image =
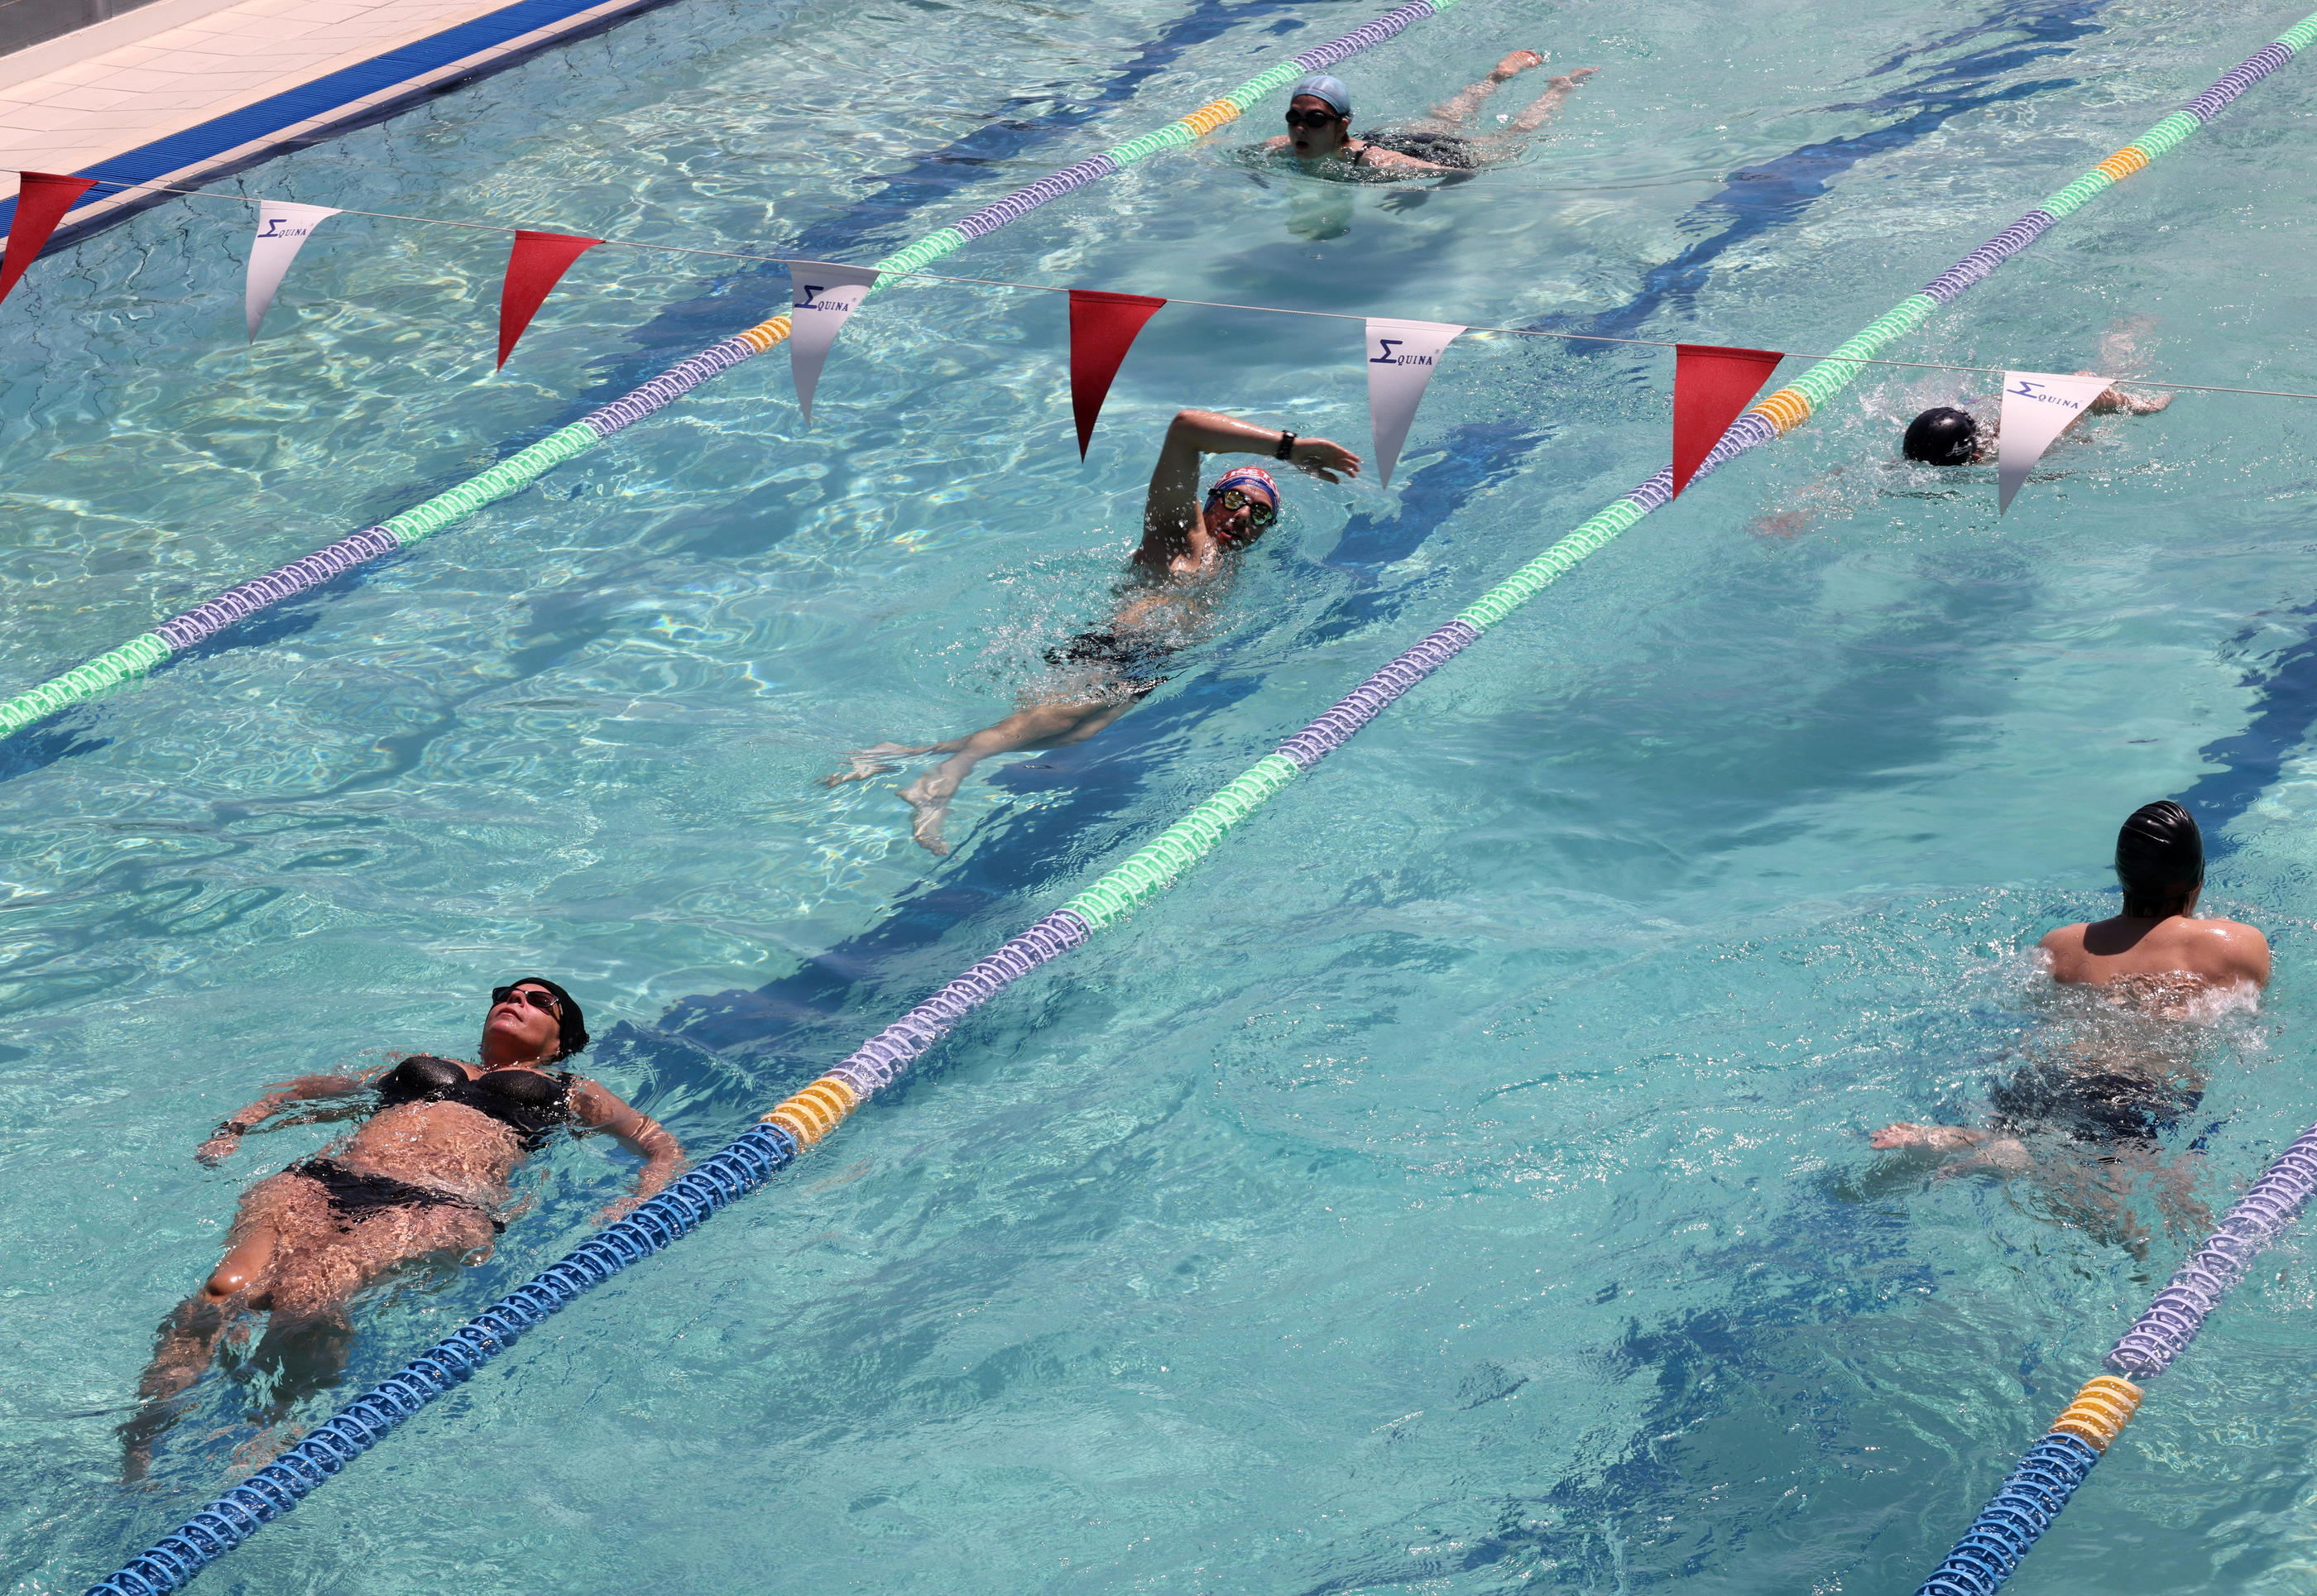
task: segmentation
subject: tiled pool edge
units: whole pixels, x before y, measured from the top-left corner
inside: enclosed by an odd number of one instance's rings
[[[123,182],[193,187],[337,133],[380,120],[460,79],[501,70],[548,48],[575,40],[672,0],[522,0],[505,6],[147,143],[120,151],[78,168],[76,174]],[[133,193],[94,193],[59,225],[49,247],[67,245],[172,197],[144,191]],[[15,201],[0,201],[0,231],[13,219]]]

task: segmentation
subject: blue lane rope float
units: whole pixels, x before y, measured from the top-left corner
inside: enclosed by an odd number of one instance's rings
[[[228,626],[398,548],[406,548],[527,486],[542,475],[664,407],[724,370],[776,346],[791,334],[790,317],[781,313],[700,352],[642,385],[419,505],[216,595],[131,640],[0,703],[0,737],[10,736],[60,709],[114,690]],[[1242,115],[1257,103],[1303,76],[1330,67],[1451,7],[1458,0],[1409,0],[1353,31],[1272,67],[1175,121],[1034,182],[874,263],[872,270],[903,276],[1063,195],[1167,150],[1183,147]]]
[[[2317,1191],[2317,1126],[2311,1126],[2232,1205],[2206,1242],[2185,1262],[2103,1360],[2109,1373],[2091,1378],[2022,1460],[1918,1592],[1916,1596],[1993,1596],[2053,1522],[2143,1400],[2141,1382],[2160,1374],[2180,1355],[2259,1254],[2291,1227]]]
[[[663,1247],[821,1139],[985,1003],[1172,885],[1263,803],[1334,752],[1390,705],[1647,511],[1641,495],[1671,477],[1669,467],[1481,596],[1085,889],[949,982],[668,1190],[580,1247],[357,1400],[319,1430],[88,1592],[86,1596],[157,1596],[174,1590],[364,1451],[392,1427],[592,1285]],[[2093,1381],[2007,1484],[1959,1568],[1992,1567],[2041,1534],[2105,1446],[2138,1401],[2127,1375],[2150,1373],[2175,1358],[2255,1251],[2292,1219],[2317,1183],[2317,1127],[2243,1198],[2109,1357],[2117,1378]],[[2143,167],[2317,35],[2314,14],[2193,101],[2185,131],[2179,112],[2157,125],[2171,137],[2128,147]],[[1787,426],[1767,422],[1733,446],[1753,413],[1733,424],[1704,469],[1789,430],[1860,369],[1834,359],[1804,374],[1800,415]],[[2017,224],[1933,281],[1951,300],[2052,225],[2046,220],[2017,244]],[[2116,181],[2107,162],[2042,207],[2056,219]],[[1993,1585],[1925,1585],[1941,1596],[1983,1596]],[[1892,319],[1887,316],[1851,342],[1855,346]]]

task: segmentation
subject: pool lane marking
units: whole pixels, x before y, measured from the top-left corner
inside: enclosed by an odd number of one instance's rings
[[[790,318],[782,313],[702,350],[636,388],[418,505],[206,600],[129,642],[0,703],[0,737],[10,736],[63,709],[113,690],[229,625],[399,548],[407,548],[537,480],[541,475],[675,400],[723,370],[777,345],[790,334]],[[908,273],[1074,190],[1169,149],[1184,147],[1297,78],[1389,40],[1413,22],[1441,13],[1457,0],[1408,0],[1351,32],[1280,63],[1178,120],[1042,178],[872,263],[879,273]]]
[[[1466,333],[1670,349],[1683,347],[1681,342],[1531,327],[1497,326],[1468,322],[1461,324]],[[788,268],[821,263],[812,257],[775,255],[604,237],[599,245],[722,259]],[[1786,358],[1808,361],[1844,360],[1862,364],[2007,376],[2010,369],[1789,350],[1780,352]],[[1081,291],[1073,286],[965,276],[917,270],[889,272],[888,276],[915,281],[1057,294]],[[1371,317],[1368,312],[1328,312],[1299,308],[1169,298],[1169,305],[1364,323]],[[2134,375],[2125,379],[2135,387],[2317,401],[2317,393],[2187,383]],[[499,224],[340,208],[334,213],[512,235],[524,229]],[[212,200],[247,206],[270,202],[265,196],[119,182],[118,185],[180,197]],[[0,173],[28,175],[23,170],[0,167]],[[117,180],[98,177],[99,183],[114,183]]]
[[[369,1449],[384,1434],[586,1289],[669,1244],[827,1136],[960,1022],[1028,973],[1078,946],[1178,879],[1256,809],[1565,572],[1669,497],[1669,466],[1507,578],[1075,896],[968,968],[628,1218],[609,1226],[353,1402],[266,1467],[205,1507],[85,1596],[156,1596],[175,1590]],[[2317,1128],[2313,1128],[2245,1197],[2109,1356],[2119,1377],[2164,1367],[2185,1346],[2250,1255],[2232,1221],[2285,1226],[2317,1184]],[[1868,354],[1960,294],[2116,180],[2097,167],[2028,215],[2046,218],[2023,236],[2018,222],[1840,347],[1847,355]],[[2002,1535],[2039,1536],[2058,1510],[2011,1487],[2023,1477],[2063,1504],[2100,1453],[2078,1433],[2053,1431],[2034,1447],[1990,1510]],[[1856,361],[1826,361],[1733,423],[1704,469],[1782,434],[1856,376]],[[2163,154],[2317,36],[2313,14],[2132,146],[2151,160]],[[2136,1403],[2137,1388],[2120,1377],[2112,1386],[2094,1381],[2070,1408],[2079,1428],[2112,1438]],[[1926,1585],[1932,1596],[1990,1596],[1993,1584]],[[1782,428],[1759,413],[1792,393],[1794,422]]]

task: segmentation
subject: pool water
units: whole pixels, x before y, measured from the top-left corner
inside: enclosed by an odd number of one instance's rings
[[[1989,1180],[1882,1180],[1862,1133],[1889,1120],[1977,1114],[2008,1048],[2053,1018],[2022,950],[2049,924],[2109,911],[2112,828],[2137,803],[2181,796],[2214,836],[2213,903],[2270,931],[2281,974],[2263,1012],[2211,1025],[2196,1194],[2216,1207],[2306,1121],[2317,632],[2309,565],[2317,407],[2209,394],[2067,441],[2000,522],[1990,470],[1940,477],[1892,460],[1905,415],[1986,391],[1969,375],[1893,369],[1631,531],[1266,809],[1178,889],[994,1004],[821,1151],[679,1247],[595,1293],[203,1578],[219,1592],[1498,1592],[1911,1590],[2190,1242],[2143,1191],[2137,1251]],[[0,750],[7,1213],[4,1529],[13,1591],[76,1592],[264,1456],[240,1385],[213,1378],[138,1492],[119,1485],[114,1440],[157,1320],[206,1271],[243,1185],[327,1142],[327,1126],[259,1137],[214,1172],[189,1155],[219,1117],[287,1074],[470,1045],[487,985],[532,970],[572,985],[603,1039],[587,1067],[704,1151],[1114,860],[1666,457],[1667,359],[1474,334],[1445,358],[1392,490],[1299,483],[1213,639],[1110,734],[971,783],[942,860],[914,848],[890,781],[819,788],[847,748],[980,726],[1041,678],[1040,651],[1102,619],[1166,416],[1197,404],[1366,447],[1355,325],[1173,307],[1136,345],[1084,466],[1073,457],[1058,298],[924,283],[881,293],[847,327],[801,432],[783,355],[755,361],[427,545],[246,626]],[[2105,3],[1815,6],[1472,0],[1341,69],[1378,120],[1441,98],[1519,44],[1601,70],[1518,165],[1414,203],[1246,165],[1266,115],[1060,201],[951,257],[959,273],[1218,300],[1825,350],[2297,20],[2291,9]],[[242,209],[186,201],[49,259],[7,307],[0,680],[29,685],[223,586],[408,505],[786,301],[780,272],[604,248],[577,266],[502,375],[489,369],[500,240],[343,216],[307,247],[259,343],[239,340]],[[1367,19],[1371,4],[678,3],[235,181],[278,198],[864,261]],[[1900,357],[2069,371],[2117,355],[2176,380],[2308,391],[2313,78],[2303,61],[1937,317]],[[2317,1591],[2313,1261],[2289,1242],[2235,1296],[2017,1578],[2032,1593]],[[532,1208],[480,1269],[408,1278],[365,1306],[355,1374],[372,1378],[582,1237],[631,1165],[595,1141],[538,1160]]]

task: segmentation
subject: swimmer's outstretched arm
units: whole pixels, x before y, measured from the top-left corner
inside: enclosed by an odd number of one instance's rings
[[[1170,424],[1150,481],[1146,501],[1143,539],[1133,560],[1147,575],[1165,575],[1185,548],[1190,532],[1201,516],[1201,460],[1207,454],[1237,453],[1272,457],[1284,435],[1280,430],[1257,426],[1209,412],[1185,409],[1176,415]],[[1289,460],[1297,468],[1331,483],[1359,475],[1360,457],[1325,438],[1297,438]]]
[[[372,1083],[371,1075],[333,1074],[303,1075],[278,1084],[221,1121],[217,1130],[196,1150],[196,1159],[206,1164],[216,1164],[236,1150],[241,1136],[254,1130],[280,1110],[299,1102],[332,1101],[334,1108],[282,1123],[311,1123],[344,1116],[360,1106],[342,1101],[364,1091]]]
[[[646,1160],[631,1197],[604,1208],[597,1216],[599,1224],[615,1221],[659,1191],[686,1166],[681,1146],[666,1128],[593,1080],[583,1078],[574,1081],[570,1099],[574,1111],[584,1126],[612,1134],[628,1152]]]

